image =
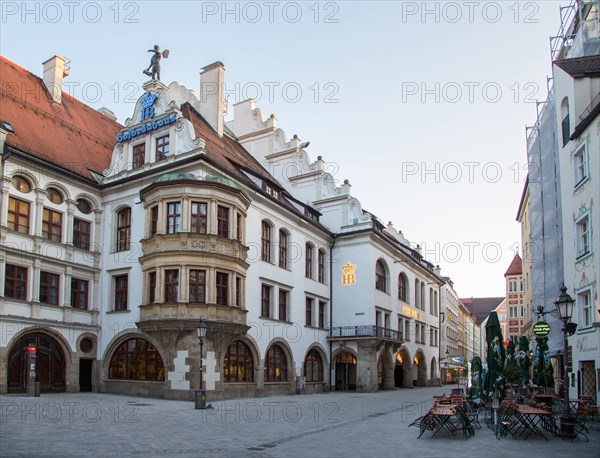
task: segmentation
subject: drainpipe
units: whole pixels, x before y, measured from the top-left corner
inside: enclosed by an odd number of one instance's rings
[[[332,270],[333,262],[333,250],[336,240],[336,236],[334,233],[332,243],[329,249],[329,281],[330,283],[329,288],[330,292],[329,311],[329,336],[332,336],[333,320],[333,268]],[[332,342],[333,341],[329,340],[329,359],[330,363],[329,370],[329,381],[330,391],[332,391],[332,372],[333,368],[332,353]]]

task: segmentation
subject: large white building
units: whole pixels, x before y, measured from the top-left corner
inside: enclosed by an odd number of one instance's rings
[[[595,2],[595,13],[579,16],[578,26],[572,25],[573,44],[562,48],[560,53],[554,60],[553,71],[558,139],[562,212],[564,267],[564,282],[576,305],[572,320],[578,325],[576,334],[569,339],[573,359],[569,363],[571,398],[587,395],[599,400],[598,380],[600,373],[600,301],[598,295],[600,280],[598,261],[600,254],[600,212],[598,208],[600,193],[600,68],[599,3]],[[587,12],[577,12],[581,15]]]
[[[531,167],[519,214],[523,214],[523,204],[527,203],[527,215],[519,218],[525,232],[529,234],[530,245],[525,254],[531,261],[531,292],[530,317],[533,322],[543,317],[550,325],[549,348],[556,363],[557,377],[567,376],[571,399],[586,395],[598,400],[600,372],[600,304],[598,296],[599,273],[596,258],[600,250],[600,216],[595,206],[600,195],[600,115],[600,3],[596,0],[579,0],[561,9],[561,25],[558,34],[551,38],[553,70],[548,97],[528,138],[528,157]],[[564,357],[563,325],[556,313],[554,301],[561,293],[560,287],[563,282],[568,292],[575,300],[575,307],[571,321],[577,324],[577,332],[568,338],[566,374],[562,372]]]
[[[298,387],[308,391],[356,389],[362,391],[438,383],[440,286],[444,283],[437,269],[392,226],[363,210],[359,200],[351,195],[348,180],[338,187],[320,157],[312,161],[299,137],[287,138],[274,117],[264,118],[252,99],[235,105],[234,120],[225,124],[223,97],[225,67],[219,61],[201,69],[200,97],[177,83],[146,82],[130,118],[121,126],[107,108],[95,111],[62,91],[63,78],[69,75],[63,59],[56,56],[45,62],[42,79],[1,57],[0,149],[2,153],[0,216],[1,237],[0,282],[5,285],[0,295],[0,392],[22,392],[25,387],[27,346],[36,346],[38,357],[37,377],[43,391],[100,391],[191,399],[200,385],[200,352],[204,385],[209,399],[243,396],[293,393]],[[196,333],[201,318],[208,326],[202,348]]]

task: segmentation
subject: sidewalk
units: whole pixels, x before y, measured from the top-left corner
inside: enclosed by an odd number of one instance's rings
[[[68,394],[43,394],[41,398],[28,398],[10,395],[0,396],[0,455],[7,456],[246,456],[274,457],[285,456],[338,457],[370,456],[385,457],[403,456],[438,457],[444,456],[481,457],[516,456],[539,457],[555,456],[561,453],[580,457],[597,455],[600,445],[600,424],[592,424],[589,444],[581,441],[569,442],[550,437],[548,442],[532,436],[528,441],[508,439],[498,440],[485,426],[466,442],[461,434],[454,437],[441,433],[433,439],[428,431],[418,440],[419,429],[407,427],[413,420],[428,411],[433,395],[448,392],[449,387],[399,390],[368,394],[345,392],[310,395],[238,399],[213,403],[213,410],[195,410],[192,402],[92,393]]]

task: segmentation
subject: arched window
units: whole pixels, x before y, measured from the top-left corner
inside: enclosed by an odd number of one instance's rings
[[[417,279],[415,279],[415,308],[420,308],[420,281]]]
[[[47,191],[47,197],[52,203],[57,204],[62,204],[64,200],[62,193],[57,189],[55,188],[48,188]]]
[[[25,193],[29,193],[32,189],[32,186],[30,182],[24,177],[19,175],[15,175],[13,178],[13,184],[14,188],[21,192]]]
[[[109,379],[126,380],[157,381],[164,381],[164,376],[165,372],[163,362],[157,349],[149,342],[141,338],[132,338],[121,344],[114,353],[111,359],[109,369]]]
[[[569,106],[569,101],[567,97],[565,97],[562,102],[561,105],[562,132],[563,146],[567,144],[569,140],[570,136],[570,129]]]
[[[287,364],[285,355],[281,347],[275,344],[276,345],[271,346],[266,355],[265,368],[265,381],[270,382],[287,382]]]
[[[254,371],[252,354],[248,346],[243,341],[235,341],[229,345],[224,360],[224,382],[253,382],[254,378]]]
[[[421,289],[420,304],[420,306],[421,310],[425,311],[425,294],[426,296],[425,289],[425,284],[426,283],[422,282],[420,284]]]
[[[288,269],[288,233],[284,230],[282,228],[279,232],[279,267],[286,269]]]
[[[304,368],[304,374],[307,382],[323,382],[323,366],[322,359],[320,355],[315,349],[311,349],[308,353],[305,361]]]
[[[375,286],[377,290],[387,292],[386,272],[385,267],[382,261],[377,261],[376,266],[376,282]]]
[[[128,207],[119,211],[117,215],[117,223],[116,246],[116,251],[122,251],[129,250],[130,246],[131,228],[131,209]]]
[[[434,309],[434,297],[433,290],[434,289],[430,288],[429,293],[430,311],[428,312],[432,315],[434,315],[435,314]]]
[[[321,283],[325,283],[325,263],[326,255],[324,250],[320,249],[318,252],[318,281]]]
[[[408,297],[407,290],[408,283],[405,275],[404,274],[400,274],[398,278],[398,299],[405,302],[409,302],[407,300]]]
[[[266,262],[271,262],[271,226],[266,221],[262,221],[261,249],[261,259]]]
[[[310,243],[306,243],[305,248],[305,276],[308,278],[312,279],[313,277],[313,270],[314,248],[312,244]]]
[[[76,205],[77,209],[81,212],[85,214],[90,214],[92,211],[92,205],[86,200],[81,198],[77,200]]]

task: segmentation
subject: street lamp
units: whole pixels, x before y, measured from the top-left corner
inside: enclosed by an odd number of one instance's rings
[[[563,383],[564,391],[564,413],[561,417],[561,436],[573,437],[574,431],[574,422],[570,413],[569,390],[567,368],[568,340],[569,331],[573,329],[573,325],[569,323],[572,316],[574,304],[574,300],[567,292],[566,286],[562,283],[560,296],[554,301],[557,311],[559,319],[563,321],[564,347],[562,362]]]
[[[203,389],[203,364],[202,360],[203,348],[204,341],[206,334],[206,325],[203,319],[201,319],[197,328],[197,334],[199,339],[200,347],[200,377],[199,390],[195,390],[195,409],[206,409],[206,397],[205,392]]]

